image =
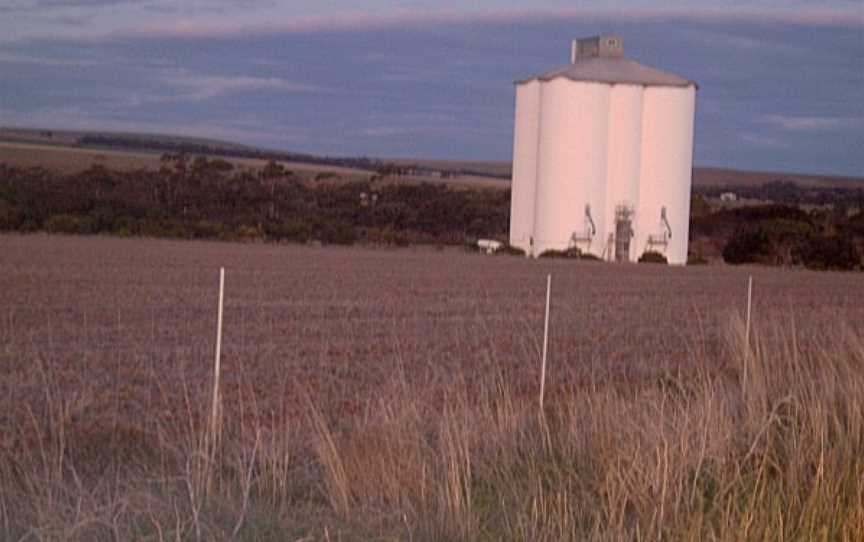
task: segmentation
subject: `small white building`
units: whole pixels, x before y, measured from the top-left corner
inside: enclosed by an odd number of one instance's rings
[[[670,264],[686,264],[688,244],[696,83],[685,78],[649,67],[624,56],[621,36],[608,34],[572,42],[571,63],[516,83],[516,100],[510,230],[510,244],[535,257],[547,250],[577,249],[609,261],[636,261],[646,250],[663,253]]]
[[[477,240],[477,246],[479,250],[487,254],[493,254],[499,250],[503,247],[502,243],[496,240],[482,239]]]

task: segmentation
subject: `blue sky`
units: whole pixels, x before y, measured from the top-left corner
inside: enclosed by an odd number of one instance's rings
[[[172,133],[211,137],[269,147],[331,155],[506,160],[511,156],[514,81],[567,62],[570,39],[612,30],[624,36],[627,56],[698,81],[695,160],[696,165],[864,176],[864,1],[606,2],[604,9],[582,2],[546,0],[529,4],[511,1],[438,2],[215,0],[3,0],[0,4],[0,125]]]

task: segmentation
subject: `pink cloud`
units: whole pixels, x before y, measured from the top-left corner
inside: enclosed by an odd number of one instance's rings
[[[368,30],[407,26],[425,26],[437,24],[500,23],[569,19],[631,21],[652,21],[677,20],[711,22],[776,23],[849,27],[864,26],[864,10],[823,8],[801,9],[736,8],[568,8],[564,9],[491,9],[467,11],[460,9],[400,9],[383,12],[358,11],[308,16],[286,16],[280,13],[252,12],[245,16],[210,16],[190,18],[176,17],[169,19],[162,18],[133,26],[117,24],[107,30],[82,30],[80,34],[64,36],[80,39],[104,39],[132,37],[185,38],[192,39],[220,37],[247,36],[252,34],[311,33],[332,31]]]
[[[855,127],[864,123],[864,119],[858,118],[842,117],[797,116],[783,115],[769,115],[764,119],[769,123],[784,129],[792,131],[823,131],[850,128]]]
[[[654,21],[672,19],[711,22],[767,22],[822,25],[829,26],[864,26],[864,16],[861,11],[853,12],[845,10],[819,9],[784,11],[765,9],[741,9],[703,8],[691,9],[669,8],[616,10],[607,9],[574,8],[557,10],[523,9],[487,10],[470,12],[451,10],[402,10],[385,15],[361,12],[295,18],[282,21],[271,20],[236,24],[228,21],[220,21],[208,24],[192,24],[182,21],[174,25],[160,25],[139,29],[137,33],[156,36],[200,37],[240,35],[252,32],[265,33],[311,33],[325,31],[352,30],[368,30],[409,25],[414,26],[423,26],[446,23],[504,23],[531,20],[537,21],[556,20],[564,18],[633,21]]]

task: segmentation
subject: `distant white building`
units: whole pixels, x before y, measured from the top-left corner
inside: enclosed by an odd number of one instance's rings
[[[720,198],[721,202],[736,202],[738,199],[738,195],[733,192],[725,192],[720,195]]]
[[[503,247],[503,243],[496,240],[482,239],[477,240],[477,245],[479,249],[487,254],[493,254],[499,250]]]

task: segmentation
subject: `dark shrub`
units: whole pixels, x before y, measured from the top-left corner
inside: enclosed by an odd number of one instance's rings
[[[357,235],[353,227],[349,224],[338,222],[327,222],[322,227],[320,233],[321,241],[326,244],[351,245],[355,243],[357,239]]]
[[[505,244],[494,253],[496,254],[508,255],[515,256],[520,256],[525,257],[526,253],[523,249],[509,245],[510,244]]]
[[[7,203],[0,199],[0,230],[15,230],[20,228],[22,223],[24,220],[24,213],[18,208]]]
[[[383,231],[380,238],[385,244],[403,247],[411,245],[411,238],[406,232],[394,230],[388,228]]]
[[[65,214],[51,216],[45,223],[44,227],[47,232],[52,233],[81,234],[90,233],[89,224],[74,216]]]
[[[577,248],[567,248],[569,249],[560,250],[550,249],[543,252],[538,256],[541,258],[555,258],[574,259],[578,259],[581,254],[581,250]]]
[[[692,254],[688,255],[687,265],[708,265],[708,260],[700,253]]]
[[[737,228],[727,243],[722,252],[724,261],[731,264],[738,264],[751,263],[763,261],[770,256],[771,248],[771,240],[765,231],[760,227],[748,227],[746,226]]]
[[[552,258],[575,259],[593,261],[600,261],[600,258],[590,253],[583,253],[578,247],[573,247],[563,250],[556,250],[552,249],[545,251],[538,256],[541,258]]]
[[[638,262],[641,263],[648,263],[667,264],[668,262],[667,258],[662,254],[658,252],[654,251],[646,251],[639,257]]]
[[[280,241],[286,241],[305,242],[309,240],[311,236],[311,232],[309,227],[304,221],[295,219],[287,219],[280,221],[271,221],[264,224],[264,232],[269,239]]]
[[[261,239],[261,232],[258,227],[249,225],[241,225],[237,228],[236,237],[240,240],[250,242],[257,241]]]
[[[820,270],[852,270],[861,266],[861,257],[856,247],[849,237],[841,236],[818,237],[812,236],[802,243],[797,252],[798,260],[808,268]]]
[[[207,239],[217,238],[223,233],[224,229],[223,224],[217,221],[204,220],[200,220],[189,225],[188,227],[191,234],[194,238]]]

